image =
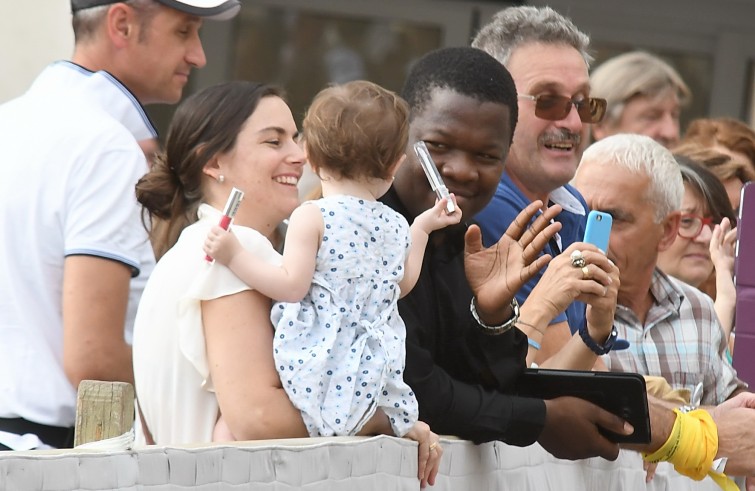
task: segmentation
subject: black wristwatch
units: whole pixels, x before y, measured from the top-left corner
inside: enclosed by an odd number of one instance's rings
[[[591,351],[600,356],[609,353],[613,347],[614,343],[618,337],[618,332],[615,326],[613,326],[607,339],[603,345],[599,345],[589,334],[586,321],[585,321],[578,331],[581,338],[585,344]]]

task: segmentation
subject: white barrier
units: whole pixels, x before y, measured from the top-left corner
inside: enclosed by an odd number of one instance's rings
[[[416,444],[408,440],[384,436],[370,438],[327,438],[276,440],[190,447],[148,447],[130,451],[102,452],[67,450],[0,453],[0,489],[52,491],[83,490],[133,490],[160,491],[194,489],[201,490],[234,491],[243,489],[328,491],[353,490],[418,490]],[[710,478],[697,482],[678,474],[667,464],[660,464],[655,479],[646,485],[640,454],[623,451],[617,461],[611,462],[597,458],[574,462],[555,459],[537,445],[525,448],[512,447],[498,442],[476,445],[466,441],[443,439],[444,454],[434,491],[457,490],[595,490],[712,491],[720,489]]]

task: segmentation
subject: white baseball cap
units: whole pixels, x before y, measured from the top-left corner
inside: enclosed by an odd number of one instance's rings
[[[166,6],[188,14],[197,16],[213,20],[228,20],[235,16],[239,11],[241,6],[239,0],[154,0]],[[71,8],[73,13],[84,9],[116,3],[120,3],[124,0],[71,0]]]

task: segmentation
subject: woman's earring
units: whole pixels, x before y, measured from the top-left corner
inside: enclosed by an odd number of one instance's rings
[[[222,184],[223,182],[224,184],[225,178],[222,174],[218,176],[217,181]]]

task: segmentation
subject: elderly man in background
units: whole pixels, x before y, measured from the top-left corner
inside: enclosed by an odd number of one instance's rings
[[[688,104],[691,98],[691,91],[676,70],[670,65],[658,57],[642,51],[636,51],[619,55],[604,62],[592,72],[590,79],[593,95],[607,100],[608,110],[604,120],[592,127],[592,134],[595,140],[600,140],[613,134],[622,133],[635,133],[649,136],[667,148],[671,148],[680,141],[680,115],[682,107]]]

